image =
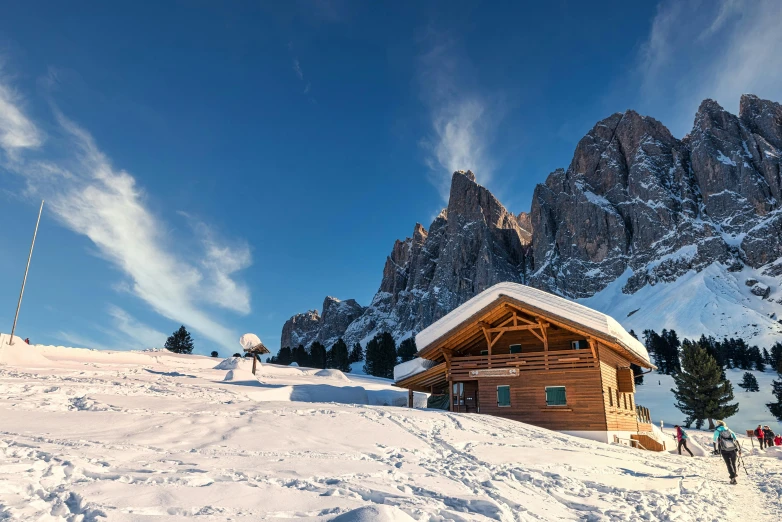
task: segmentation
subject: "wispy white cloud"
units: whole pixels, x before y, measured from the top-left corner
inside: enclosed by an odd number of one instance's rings
[[[215,307],[245,314],[250,312],[250,293],[246,286],[235,279],[236,272],[252,264],[249,248],[240,242],[234,248],[228,245],[203,223],[197,228],[199,247],[197,254],[177,252],[173,246],[178,243],[167,237],[165,223],[148,209],[145,194],[132,175],[113,166],[88,132],[55,111],[67,153],[62,160],[32,161],[19,163],[13,168],[27,180],[29,192],[48,199],[48,207],[66,227],[89,238],[95,246],[98,254],[120,269],[127,279],[122,286],[162,316],[183,324],[218,344],[233,349],[237,334],[216,319],[210,308]],[[117,308],[108,311],[122,331],[129,334],[134,331],[148,341],[160,333],[145,327]],[[0,106],[0,121],[6,121],[19,110],[17,106]]]
[[[297,58],[293,60],[293,69],[296,74],[300,80],[304,80],[304,75],[302,70],[300,64],[299,60]]]
[[[43,143],[43,134],[25,114],[22,109],[23,102],[22,97],[9,86],[0,82],[0,147],[10,159],[14,159],[20,150],[37,148]],[[0,57],[0,77],[3,73],[2,57]]]
[[[428,50],[419,57],[419,82],[422,99],[429,109],[432,133],[420,142],[427,152],[426,162],[432,172],[431,180],[439,190],[444,199],[448,198],[451,175],[455,170],[472,170],[483,184],[487,184],[490,180],[495,166],[488,149],[496,129],[503,117],[504,111],[498,97],[485,94],[475,84],[470,65],[463,57],[457,41],[443,36],[430,28],[422,41]]]
[[[161,332],[139,321],[124,310],[114,305],[109,305],[108,313],[114,320],[114,327],[116,331],[116,337],[132,339],[139,348],[151,348],[155,347],[159,348],[163,347],[168,336]]]
[[[782,99],[782,34],[778,23],[782,18],[782,2],[775,0],[724,0],[713,2],[684,2],[667,0],[660,3],[648,36],[641,48],[638,61],[643,96],[639,103],[657,114],[679,137],[690,130],[697,106],[706,98],[715,99],[728,110],[737,111],[741,94],[750,93],[776,100]]]

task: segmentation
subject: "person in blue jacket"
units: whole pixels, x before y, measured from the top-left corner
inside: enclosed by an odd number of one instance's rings
[[[739,444],[735,434],[727,426],[723,420],[716,421],[717,426],[714,432],[713,440],[715,447],[715,451],[719,451],[725,461],[730,477],[730,484],[737,484],[737,459],[741,452]]]

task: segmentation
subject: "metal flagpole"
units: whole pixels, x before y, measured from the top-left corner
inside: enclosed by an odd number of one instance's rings
[[[17,322],[27,278],[32,255],[39,225],[43,207],[44,205],[44,200],[42,200],[38,216],[30,250],[21,289],[17,307],[10,338],[9,344],[13,344],[14,333]]]

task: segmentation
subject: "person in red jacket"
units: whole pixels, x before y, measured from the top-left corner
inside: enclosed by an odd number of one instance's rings
[[[757,425],[759,426],[754,430],[754,434],[758,441],[759,441],[761,451],[763,448],[764,450],[764,445],[765,437],[763,429],[761,425]]]
[[[25,338],[24,342],[29,345],[30,343],[30,342],[29,338]]]
[[[774,442],[776,446],[782,446],[782,435],[777,434],[774,439]]]
[[[684,448],[690,455],[692,457],[694,456],[687,446],[688,437],[685,431],[678,425],[676,425],[676,438],[678,442],[678,452],[680,456],[682,453],[682,448]]]

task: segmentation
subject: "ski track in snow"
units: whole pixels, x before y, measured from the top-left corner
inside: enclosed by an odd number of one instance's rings
[[[99,362],[90,361],[91,351],[68,360],[65,348],[47,369],[0,365],[0,520],[91,522],[107,520],[273,520],[324,521],[369,504],[393,506],[418,521],[647,520],[712,521],[732,518],[779,521],[782,489],[782,448],[765,452],[749,451],[745,461],[750,479],[741,470],[740,485],[730,487],[721,457],[692,458],[597,443],[494,417],[382,406],[268,401],[261,396],[277,389],[257,382],[223,382],[226,371],[212,369],[218,361],[203,357],[149,356],[145,362],[116,364],[103,354]],[[361,376],[348,376],[345,380],[314,376],[303,368],[299,377],[289,369],[262,364],[261,379],[280,385],[319,385],[386,387],[391,394],[390,385]],[[692,431],[691,435],[706,448],[711,434]],[[246,371],[249,363],[242,360],[235,371]]]

